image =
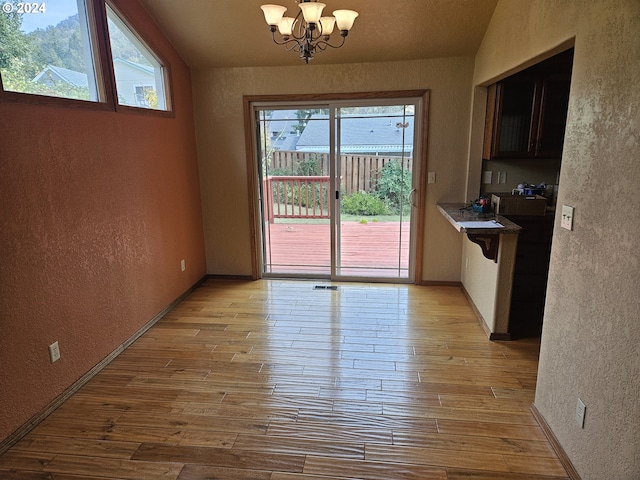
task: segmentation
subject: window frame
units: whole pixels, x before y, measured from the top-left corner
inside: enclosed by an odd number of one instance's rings
[[[0,73],[0,101],[5,101],[15,103],[58,106],[91,110],[112,110],[113,99],[107,86],[108,82],[106,75],[108,71],[108,66],[105,61],[106,45],[103,36],[100,32],[100,25],[107,20],[103,18],[101,5],[104,0],[85,0],[87,23],[89,34],[91,38],[91,48],[93,59],[93,66],[95,71],[96,87],[98,95],[98,100],[86,100],[52,96],[30,93],[9,91],[4,89],[1,72]]]
[[[113,97],[113,107],[115,111],[170,117],[175,117],[173,98],[172,93],[171,70],[170,65],[158,52],[152,43],[148,42],[130,20],[116,4],[113,0],[102,0],[104,15],[104,34],[107,47],[108,61],[111,79],[110,85]],[[128,105],[119,104],[117,96],[117,88],[114,63],[111,48],[109,30],[107,21],[108,17],[107,10],[107,6],[111,9],[141,45],[148,50],[149,54],[160,64],[166,109],[157,109]]]
[[[85,100],[5,90],[0,71],[0,103],[16,103],[32,105],[48,106],[97,111],[109,111],[124,112],[163,117],[175,117],[170,64],[158,52],[152,43],[143,39],[139,31],[113,0],[84,0],[87,14],[87,24],[91,41],[91,46],[98,96],[98,100]],[[131,106],[119,105],[117,99],[115,75],[110,46],[106,7],[107,3],[127,26],[136,37],[149,51],[162,67],[162,71],[166,101],[167,110],[162,110]]]

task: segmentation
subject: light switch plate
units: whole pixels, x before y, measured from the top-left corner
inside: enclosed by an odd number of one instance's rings
[[[428,183],[431,184],[436,183],[436,172],[432,171],[431,171],[429,172],[428,173]]]
[[[574,207],[563,205],[562,210],[561,227],[568,230],[573,230],[573,225]]]
[[[586,406],[582,400],[579,397],[577,401],[576,412],[576,421],[580,428],[584,428],[586,411]]]
[[[50,345],[49,346],[49,354],[51,363],[53,363],[60,359],[61,354],[60,353],[59,345],[58,341],[56,341]]]
[[[492,182],[492,171],[484,171],[484,176],[483,183],[486,184],[491,184]]]

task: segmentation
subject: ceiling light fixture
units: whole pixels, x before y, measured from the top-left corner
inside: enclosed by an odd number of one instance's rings
[[[353,25],[358,13],[352,10],[341,9],[333,11],[333,16],[322,16],[322,11],[326,5],[315,0],[298,0],[300,11],[295,17],[285,17],[286,7],[270,4],[260,6],[264,13],[265,19],[270,28],[273,40],[277,45],[284,45],[287,51],[294,51],[299,53],[301,58],[307,63],[314,58],[314,53],[324,51],[327,47],[338,48],[344,45],[346,37]],[[341,35],[341,43],[334,45],[328,42],[336,25]],[[277,29],[281,36],[281,41],[276,40],[275,33]]]

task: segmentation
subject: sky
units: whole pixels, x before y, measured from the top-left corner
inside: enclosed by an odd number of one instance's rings
[[[28,2],[32,4],[36,3],[39,5],[45,4],[46,13],[24,13],[21,30],[27,33],[39,28],[45,29],[46,27],[51,25],[55,26],[61,21],[69,17],[78,13],[77,0],[46,0],[48,1]],[[3,5],[7,2],[0,0],[0,5]]]

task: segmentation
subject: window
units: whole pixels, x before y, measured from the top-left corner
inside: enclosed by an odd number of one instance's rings
[[[98,102],[105,100],[100,81],[97,79],[93,30],[89,19],[94,16],[85,0],[62,0],[35,2],[19,2],[15,0],[4,0],[0,17],[0,71],[4,91],[33,94]]]
[[[146,108],[151,108],[150,99],[153,94],[154,89],[153,85],[142,85],[140,86],[135,86],[135,97],[137,106],[140,106]]]
[[[159,110],[170,110],[165,87],[165,67],[151,50],[133,31],[113,8],[107,5],[108,30],[117,92],[117,101],[119,105]]]

